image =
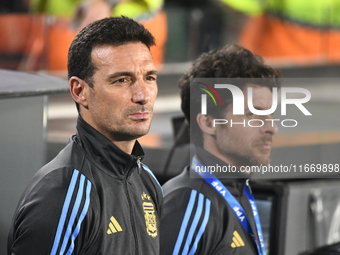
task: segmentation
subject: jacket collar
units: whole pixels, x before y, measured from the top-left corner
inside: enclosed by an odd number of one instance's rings
[[[232,193],[238,192],[237,193],[241,194],[243,193],[243,189],[247,179],[251,178],[251,174],[244,173],[240,172],[238,168],[233,168],[237,171],[235,172],[224,172],[216,173],[218,172],[213,173],[225,186],[229,188]],[[227,169],[231,169],[231,166],[228,164],[202,148],[197,146],[195,149],[196,151],[196,156],[200,163],[204,165],[205,166],[219,166],[224,167]]]
[[[104,171],[114,175],[114,176],[124,178],[135,169],[135,167],[130,171],[129,171],[132,167],[136,163],[138,158],[141,159],[144,157],[144,152],[137,140],[130,155],[123,151],[107,138],[95,129],[85,121],[79,115],[77,122],[77,134],[75,138],[77,143],[84,149],[87,158],[91,161],[98,167]]]

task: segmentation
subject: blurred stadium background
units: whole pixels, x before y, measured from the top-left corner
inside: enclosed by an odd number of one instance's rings
[[[141,15],[139,19],[154,30],[158,48],[152,52],[160,72],[158,81],[159,93],[156,101],[154,118],[149,134],[140,140],[146,151],[145,163],[154,171],[161,183],[180,172],[190,159],[187,133],[176,142],[176,149],[171,149],[175,144],[175,137],[180,129],[182,118],[177,81],[190,67],[193,60],[205,51],[222,48],[225,44],[239,43],[265,58],[266,62],[279,69],[284,77],[295,79],[297,87],[301,77],[309,83],[302,86],[311,91],[312,99],[307,105],[314,117],[302,120],[298,127],[293,129],[282,129],[274,139],[272,164],[340,164],[340,150],[340,8],[340,1],[282,0],[198,0],[165,0],[152,16],[146,18]],[[14,209],[21,194],[31,176],[44,164],[55,156],[75,132],[77,113],[74,103],[68,91],[66,64],[67,49],[76,31],[74,18],[32,11],[29,0],[3,0],[0,4],[0,156],[0,254],[5,254],[7,234]],[[338,221],[340,204],[338,174],[332,176],[334,180],[326,179],[321,176],[316,179],[280,180],[258,185],[259,199],[274,201],[268,215],[272,215],[268,227],[268,235],[272,232],[270,254],[293,255],[312,250],[320,246],[340,242],[340,225],[333,223]],[[280,230],[270,224],[276,220]],[[153,28],[155,22],[163,26]],[[172,160],[166,161],[171,154]],[[325,204],[321,210],[320,203]]]

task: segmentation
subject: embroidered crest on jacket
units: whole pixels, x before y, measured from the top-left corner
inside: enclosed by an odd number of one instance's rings
[[[146,228],[147,232],[151,237],[155,238],[157,235],[157,228],[156,217],[155,212],[154,205],[151,201],[151,200],[150,196],[143,192],[143,193],[141,196],[142,200],[144,201],[143,204],[143,209],[145,214]]]

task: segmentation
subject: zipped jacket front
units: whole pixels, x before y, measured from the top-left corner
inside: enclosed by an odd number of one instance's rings
[[[230,254],[241,255],[245,254],[250,255],[259,255],[254,240],[245,230],[230,206],[220,194],[206,181],[188,166],[183,171],[181,174],[173,178],[163,185],[164,193],[164,205],[161,223],[161,255],[171,255],[181,254],[220,255]],[[223,184],[243,208],[248,218],[252,228],[256,229],[255,222],[249,201],[244,192],[244,187],[249,175],[239,171],[235,173],[223,173],[216,175]],[[196,155],[199,161],[205,166],[214,166],[219,165],[228,168],[226,163],[222,161],[203,149],[198,147],[196,151]],[[255,239],[259,241],[257,233]]]
[[[137,141],[131,155],[122,151],[109,140],[89,125],[79,117],[77,124],[77,134],[73,136],[65,148],[49,163],[37,172],[23,194],[15,213],[12,226],[8,240],[8,254],[85,254],[91,255],[98,254],[136,254],[140,255],[159,254],[159,226],[163,200],[161,187],[149,168],[140,162],[145,154]]]

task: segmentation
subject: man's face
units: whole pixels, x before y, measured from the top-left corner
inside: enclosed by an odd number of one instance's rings
[[[83,118],[93,127],[112,141],[126,141],[135,139],[148,133],[153,113],[153,106],[158,90],[156,81],[157,77],[157,72],[150,52],[146,45],[139,43],[128,43],[124,45],[114,47],[109,45],[100,46],[93,49],[92,54],[92,61],[97,68],[92,78],[93,82],[93,89],[87,86],[87,102],[88,106],[81,113]]]
[[[272,95],[271,90],[267,87],[250,84],[246,86],[243,91],[245,100],[245,115],[233,115],[233,107],[232,103],[227,106],[223,118],[228,120],[229,123],[225,125],[216,125],[216,140],[217,146],[220,152],[227,160],[229,164],[239,167],[241,166],[258,165],[266,165],[270,163],[271,155],[272,136],[276,134],[278,130],[277,125],[272,121],[264,121],[267,119],[271,119],[271,115],[259,116],[254,114],[248,109],[247,100],[248,97],[247,88],[252,86],[253,94],[253,105],[255,109],[262,110],[270,109],[272,105]],[[261,127],[250,127],[247,122],[252,119],[261,119],[265,124]],[[260,121],[252,121],[251,126],[261,126]],[[237,124],[230,126],[230,120],[232,119],[233,123],[242,123],[245,119],[245,128],[243,124]]]

